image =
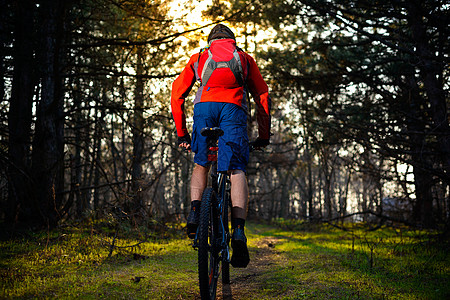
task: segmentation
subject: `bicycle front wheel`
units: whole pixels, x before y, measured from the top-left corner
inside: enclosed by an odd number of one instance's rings
[[[223,199],[223,203],[222,220],[225,232],[226,242],[228,246],[227,247],[229,246],[230,242],[230,236],[228,220],[229,220],[229,214],[230,196],[230,192],[226,190],[225,195],[225,199]],[[227,256],[223,256],[222,259],[222,283],[225,284],[229,284],[230,282],[230,266],[229,268],[230,263],[228,259],[229,252],[226,252]]]
[[[198,251],[198,260],[199,280],[201,299],[215,299],[217,287],[217,283],[219,274],[219,254],[217,249],[216,240],[219,233],[218,230],[218,224],[214,206],[216,202],[216,194],[212,188],[207,188],[204,192],[202,198],[198,238],[199,242]]]

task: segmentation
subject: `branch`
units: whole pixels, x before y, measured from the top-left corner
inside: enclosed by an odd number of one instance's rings
[[[400,46],[386,40],[382,35],[370,33],[354,25],[356,24],[362,27],[367,27],[365,23],[359,22],[355,18],[351,18],[351,16],[355,16],[355,13],[347,11],[350,15],[347,17],[343,15],[338,13],[341,10],[336,6],[326,7],[320,6],[322,7],[317,7],[314,2],[306,1],[306,4],[315,9],[329,15],[342,22],[347,26],[357,32],[367,37],[372,40],[377,41],[389,47],[409,54],[414,56],[415,55],[414,51]]]
[[[355,216],[356,215],[362,215],[369,214],[377,217],[383,220],[386,220],[394,222],[402,223],[409,226],[414,226],[414,224],[405,220],[395,218],[380,214],[381,213],[376,213],[372,211],[368,210],[367,211],[357,212],[353,213],[343,216],[336,217],[328,220],[324,220],[324,222],[328,223],[330,225],[343,230],[348,230],[330,222],[335,221],[336,221],[344,219]],[[376,229],[379,228],[378,226]]]
[[[80,191],[84,190],[97,189],[104,187],[110,187],[116,185],[118,185],[131,182],[132,180],[130,179],[128,180],[121,181],[115,182],[108,182],[103,184],[86,186],[80,187],[78,187],[74,190]],[[68,190],[57,192],[57,194],[66,194],[71,192],[75,189],[71,189],[69,190]]]
[[[97,43],[85,44],[79,44],[68,46],[73,49],[80,48],[98,47],[114,45],[117,46],[123,46],[128,47],[132,46],[153,45],[158,45],[171,42],[177,38],[188,33],[200,30],[209,26],[223,22],[231,19],[243,12],[244,9],[241,9],[228,17],[217,21],[212,22],[202,26],[195,28],[157,38],[144,41],[135,41],[128,38],[116,38],[108,39],[91,35],[88,37],[95,41],[99,41]]]
[[[137,75],[131,74],[127,72],[122,71],[120,72],[112,70],[106,70],[103,72],[80,72],[69,74],[67,74],[63,77],[67,78],[72,77],[83,77],[81,78],[90,77],[104,76],[119,77],[130,77],[140,79],[157,79],[172,78],[177,76],[181,73],[170,74],[166,74],[148,75],[143,74]]]

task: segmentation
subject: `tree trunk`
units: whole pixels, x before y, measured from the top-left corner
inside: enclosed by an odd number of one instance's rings
[[[424,10],[419,1],[412,1],[408,3],[408,21],[412,30],[412,35],[416,49],[417,56],[420,60],[417,65],[420,70],[420,72],[431,108],[431,114],[434,125],[434,131],[436,133],[441,149],[442,158],[447,177],[446,178],[447,184],[450,183],[450,129],[448,121],[448,115],[445,94],[442,83],[438,79],[443,73],[443,66],[437,63],[439,60],[434,49],[430,49],[429,39],[427,36],[426,28],[423,22],[424,18],[423,14]]]
[[[5,99],[5,92],[6,88],[5,83],[5,78],[4,76],[0,76],[0,105],[4,106],[3,105],[2,103]],[[0,52],[0,74],[4,74],[6,73],[5,58],[5,54],[4,54]]]
[[[101,195],[99,186],[100,182],[100,164],[102,160],[103,155],[102,146],[102,142],[103,136],[102,132],[106,132],[106,123],[104,122],[106,114],[106,110],[102,109],[100,112],[100,119],[96,123],[96,138],[98,142],[96,150],[95,159],[93,185],[94,183],[93,207],[94,211],[98,211],[100,207],[100,195]],[[102,92],[103,102],[106,103],[106,95],[107,91],[105,87]]]
[[[306,149],[307,167],[308,185],[307,190],[308,188],[307,197],[308,209],[308,213],[310,220],[313,220],[315,216],[315,212],[313,200],[314,186],[312,172],[312,158],[310,150],[310,143],[308,135],[306,138]]]
[[[349,169],[345,177],[345,185],[339,196],[339,216],[343,217],[344,216],[346,215],[347,211],[347,201],[349,189],[349,187],[351,179],[351,172]]]
[[[96,133],[96,137],[97,141],[96,148],[95,157],[93,158],[95,163],[93,165],[94,170],[93,171],[93,184],[94,188],[93,197],[93,207],[96,212],[100,208],[100,193],[99,189],[100,177],[100,167],[99,163],[101,162],[102,158],[101,140],[102,140],[100,133],[103,130],[99,128],[103,125],[102,119],[103,121],[105,116],[105,112],[106,111],[102,110],[101,115],[101,120],[95,125],[98,126]],[[87,208],[91,208],[89,202]]]
[[[87,122],[82,126],[83,147],[84,149],[82,157],[83,161],[82,166],[82,182],[81,186],[84,188],[81,191],[77,200],[77,216],[80,218],[85,210],[88,202],[89,204],[91,197],[91,188],[85,188],[92,185],[93,176],[92,176],[95,165],[95,152],[97,140],[95,137],[95,134],[91,135],[91,132],[95,131],[95,123],[99,120],[95,116],[94,123],[94,127],[92,129],[91,120],[84,120]],[[94,99],[98,98],[97,87],[95,87],[93,93],[90,97]],[[98,112],[97,107],[94,111],[93,115],[96,116]],[[92,115],[91,110],[88,114]]]
[[[432,214],[432,203],[433,199],[432,194],[433,177],[430,173],[426,171],[426,167],[431,165],[427,154],[423,150],[426,145],[424,118],[423,113],[418,108],[427,104],[420,94],[414,74],[414,70],[410,70],[411,74],[407,75],[407,83],[408,91],[405,91],[405,95],[407,107],[409,114],[407,118],[407,126],[410,139],[411,154],[413,169],[415,190],[416,200],[413,209],[413,215],[414,221],[422,224],[428,227],[433,225],[434,221]]]
[[[281,190],[279,194],[280,196],[280,208],[278,214],[279,217],[283,218],[287,218],[289,214],[290,199],[289,198],[290,184],[288,184],[289,178],[288,180],[289,175],[286,171],[284,175],[280,167],[276,169],[277,176],[279,179],[279,186]]]
[[[81,201],[82,169],[82,159],[81,155],[82,151],[82,142],[83,120],[82,105],[81,84],[81,80],[72,80],[68,83],[72,86],[71,97],[73,100],[73,131],[74,139],[73,152],[71,159],[71,177],[70,200],[75,203],[76,210],[76,214],[79,218],[82,212]]]
[[[30,137],[31,130],[34,64],[33,59],[33,16],[34,8],[33,1],[27,0],[15,1],[15,11],[16,15],[14,51],[14,67],[12,91],[8,118],[9,140],[9,165],[8,169],[9,175],[8,204],[6,219],[8,224],[12,224],[16,221],[34,223],[34,213],[37,209],[33,204],[30,190],[31,182],[29,171]]]
[[[324,182],[324,189],[323,187],[324,195],[324,207],[326,211],[326,216],[328,220],[332,219],[333,210],[332,191],[332,182],[334,170],[334,161],[331,160],[330,155],[330,149],[322,149],[322,163],[321,170],[323,174]]]
[[[34,195],[38,205],[41,225],[55,227],[59,219],[59,211],[62,201],[60,191],[62,182],[64,139],[63,133],[64,123],[62,81],[60,74],[61,34],[63,15],[63,2],[59,0],[42,1],[40,8],[42,15],[41,25],[43,46],[41,50],[41,82],[42,88],[40,101],[38,105],[35,137],[33,143],[33,157],[32,164],[34,183]]]
[[[137,47],[137,64],[136,73],[137,75],[135,93],[135,99],[134,116],[132,132],[133,132],[133,144],[132,175],[132,182],[133,204],[132,210],[137,211],[144,207],[142,191],[142,162],[144,143],[143,133],[144,127],[143,108],[144,104],[143,97],[143,93],[144,83],[141,75],[143,75],[143,58],[142,47]]]

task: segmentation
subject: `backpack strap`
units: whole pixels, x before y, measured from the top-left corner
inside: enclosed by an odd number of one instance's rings
[[[201,76],[201,82],[204,87],[207,83],[212,74],[212,73],[217,67],[217,62],[215,62],[212,58],[212,54],[210,50],[208,48],[208,57],[203,67],[203,68]]]
[[[228,61],[228,65],[231,70],[233,73],[240,87],[244,85],[244,80],[243,78],[244,74],[241,61],[240,56],[236,48],[233,53],[234,59]]]
[[[199,74],[198,73],[198,68],[200,61],[200,59],[204,51],[208,49],[208,47],[204,48],[201,48],[199,51],[197,62],[197,66],[196,73],[201,78]]]

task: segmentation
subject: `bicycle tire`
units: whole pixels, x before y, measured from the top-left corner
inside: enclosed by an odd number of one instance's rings
[[[223,202],[223,207],[222,218],[225,231],[225,236],[226,234],[227,242],[226,240],[228,247],[230,244],[229,221],[229,216],[230,196],[230,192],[226,190],[225,194],[225,198]],[[222,262],[222,283],[225,284],[229,284],[230,282],[230,266],[229,268],[230,262],[228,261],[228,257],[222,257],[223,261]]]
[[[216,294],[219,269],[219,256],[216,249],[216,245],[214,245],[218,232],[218,226],[217,217],[215,215],[213,206],[216,200],[216,194],[212,188],[207,188],[203,193],[202,197],[200,218],[199,227],[199,231],[198,262],[199,282],[201,299],[215,299]]]

